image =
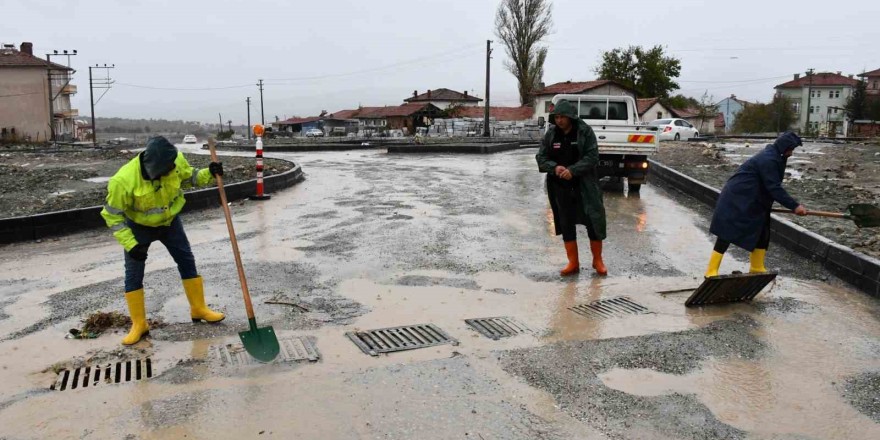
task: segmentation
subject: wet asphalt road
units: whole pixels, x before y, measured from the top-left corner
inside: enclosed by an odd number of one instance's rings
[[[707,208],[655,186],[645,186],[639,196],[610,187],[606,193],[609,237],[605,244],[609,278],[592,276],[587,244],[580,246],[584,270],[577,278],[563,279],[556,273],[566,260],[559,238],[552,235],[552,220],[531,150],[484,156],[398,156],[373,151],[276,155],[302,164],[308,180],[263,202],[235,203],[232,210],[259,323],[272,325],[282,337],[312,336],[322,357],[319,362],[232,367],[218,363],[215,348],[235,341],[246,323],[224,222],[218,209],[183,217],[212,305],[228,313],[223,325],[191,325],[174,264],[161,247],[152,247],[146,280],[148,315],[168,323],[132,349],[119,349],[117,333],[86,341],[64,340],[63,334],[94,310],[123,310],[121,249],[104,230],[36,243],[0,247],[0,376],[0,438],[238,438],[555,439],[584,438],[752,438],[783,439],[870,438],[880,436],[877,390],[880,367],[880,305],[784,249],[771,248],[767,264],[782,271],[779,281],[752,304],[685,310],[686,293],[662,295],[657,291],[697,287],[711,246]],[[50,368],[150,356],[158,376],[145,382],[48,393],[55,376]],[[433,322],[460,343],[374,357],[363,354],[344,337],[343,332]],[[590,320],[567,310],[576,304],[625,295],[652,313]],[[512,315],[533,332],[495,342],[469,329],[463,319]],[[747,270],[747,254],[732,250],[721,270]],[[297,302],[304,311],[264,301]]]

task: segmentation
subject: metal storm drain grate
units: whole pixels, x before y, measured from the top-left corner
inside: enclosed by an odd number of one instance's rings
[[[290,362],[307,361],[314,362],[321,359],[312,339],[307,337],[293,337],[291,338],[280,338],[279,341],[280,350],[279,355],[274,362]],[[260,363],[248,354],[241,343],[237,343],[214,347],[222,365],[226,366],[231,365],[250,365]]]
[[[491,318],[487,318],[465,319],[466,324],[483,335],[494,340],[507,337],[511,337],[519,334],[526,333],[530,331],[528,327],[513,318],[507,317],[495,317]]]
[[[645,307],[632,301],[627,296],[620,297],[595,301],[587,304],[578,305],[570,308],[573,312],[589,318],[604,319],[629,315],[642,314],[649,313],[649,310]]]
[[[725,275],[708,278],[698,287],[685,303],[687,307],[703,305],[750,301],[757,295],[770,283],[775,280],[777,273],[773,272],[758,274],[737,274]]]
[[[73,369],[66,369],[59,372],[56,381],[50,386],[51,390],[61,391],[82,388],[91,388],[106,384],[116,384],[146,379],[153,377],[152,364],[151,358],[123,361],[100,366],[86,366]]]
[[[433,324],[422,324],[356,332],[348,332],[344,334],[355,343],[364,353],[374,356],[378,354],[422,348],[446,344],[458,345],[458,341],[448,335]]]

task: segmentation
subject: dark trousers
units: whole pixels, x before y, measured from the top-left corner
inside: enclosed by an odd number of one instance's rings
[[[758,241],[756,245],[756,249],[761,249],[765,250],[769,248],[770,236],[770,216],[768,215],[763,227]],[[727,250],[729,248],[730,242],[718,238],[715,243],[714,250],[719,253],[724,254]]]
[[[562,231],[563,241],[575,241],[577,237],[576,228],[578,216],[578,210],[582,209],[580,197],[580,190],[578,184],[572,187],[568,187],[560,185],[553,185],[553,193],[558,211],[558,216],[559,226]],[[588,236],[590,240],[598,240],[596,233],[589,220],[586,225]]]
[[[190,279],[198,276],[195,260],[181,220],[177,216],[168,227],[148,227],[127,221],[127,225],[131,228],[138,243],[149,246],[153,241],[160,241],[166,248],[178,266],[178,270],[182,279]],[[126,251],[125,256],[125,291],[129,292],[143,288],[143,281],[145,269],[145,261],[137,261],[130,257]]]

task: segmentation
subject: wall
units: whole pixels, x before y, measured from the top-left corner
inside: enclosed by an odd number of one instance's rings
[[[658,119],[664,119],[673,117],[668,110],[661,104],[658,102],[653,105],[641,116],[642,122],[651,122]],[[657,116],[658,112],[662,114],[660,117]]]
[[[618,96],[622,95],[629,96],[636,98],[634,94],[627,90],[613,84],[609,84],[581,93],[583,95],[609,95]],[[551,95],[537,95],[535,101],[535,111],[533,119],[538,119],[542,117],[547,121],[549,114],[546,110],[547,103],[551,102],[555,94]]]
[[[743,108],[742,104],[735,99],[729,97],[722,100],[718,103],[718,111],[724,115],[725,125],[725,132],[730,132],[733,128],[735,123],[736,117]]]
[[[2,67],[0,71],[0,128],[14,129],[19,138],[29,136],[34,140],[45,140],[50,133],[47,82],[46,69],[39,67]]]

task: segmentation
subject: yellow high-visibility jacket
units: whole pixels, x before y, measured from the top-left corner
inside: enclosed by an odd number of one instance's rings
[[[101,215],[117,240],[129,252],[137,243],[133,233],[126,223],[126,218],[137,224],[150,227],[168,226],[181,211],[185,203],[183,188],[208,185],[213,179],[209,169],[194,169],[187,161],[182,153],[178,153],[174,170],[167,175],[152,181],[143,178],[141,172],[141,158],[140,154],[119,169],[108,183],[108,193]]]

